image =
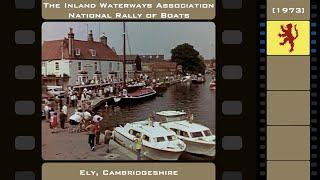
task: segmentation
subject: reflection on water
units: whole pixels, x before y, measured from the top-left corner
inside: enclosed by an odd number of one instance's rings
[[[215,91],[209,89],[210,78],[207,76],[207,80],[204,84],[182,83],[178,83],[174,85],[169,87],[166,92],[164,92],[162,96],[133,106],[121,107],[109,107],[106,112],[103,106],[102,112],[103,110],[104,125],[108,127],[114,127],[118,124],[135,121],[144,120],[148,117],[148,115],[154,111],[156,112],[164,110],[180,110],[191,111],[194,115],[194,121],[202,124],[208,126],[215,134]]]

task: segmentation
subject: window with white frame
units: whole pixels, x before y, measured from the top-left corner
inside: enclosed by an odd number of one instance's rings
[[[78,62],[78,71],[81,71],[82,70],[81,63],[82,62]]]
[[[59,70],[59,62],[55,62],[55,70]]]
[[[93,57],[96,56],[96,50],[92,49],[88,50],[92,53],[91,54]]]
[[[80,49],[78,48],[76,48],[76,55],[79,56],[80,54]]]
[[[109,72],[112,72],[112,63],[110,61],[109,66]]]
[[[98,71],[98,63],[96,62],[94,62],[94,67],[95,71]]]
[[[120,63],[117,63],[117,71],[120,71]]]

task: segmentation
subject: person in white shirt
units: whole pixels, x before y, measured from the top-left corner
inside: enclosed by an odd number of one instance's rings
[[[98,96],[101,97],[102,97],[102,93],[103,95],[102,90],[103,89],[99,89],[98,92]]]
[[[72,94],[73,94],[72,90],[69,90],[67,96],[69,100],[67,100],[67,105],[70,106],[70,101],[72,105],[73,102],[72,101]]]
[[[77,102],[78,104],[77,100],[78,102],[78,98],[76,94],[74,94],[73,97],[74,102],[73,106],[76,107],[77,107]]]
[[[113,93],[113,86],[111,86],[109,88],[111,96]]]
[[[89,120],[91,118],[91,114],[87,111],[86,110],[83,114],[83,116],[85,120]]]
[[[75,99],[73,93],[70,97],[71,103],[71,107],[74,107],[74,101]]]
[[[44,111],[46,119],[48,119],[49,115],[48,114],[50,109],[48,105],[46,104],[44,107]]]
[[[81,96],[81,101],[83,104],[83,102],[86,98],[85,93],[82,93]]]
[[[64,104],[62,108],[62,111],[67,117],[68,111],[67,105]]]

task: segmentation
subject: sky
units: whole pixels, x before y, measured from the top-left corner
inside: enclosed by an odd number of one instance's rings
[[[215,24],[211,22],[126,22],[127,36],[127,46],[126,54],[155,54],[160,55],[164,54],[166,59],[170,59],[171,55],[170,51],[179,44],[188,43],[194,46],[195,49],[206,59],[210,59],[215,58],[216,54],[215,52],[216,48],[215,35]],[[115,48],[117,54],[123,54],[123,39],[122,35],[123,31],[123,22],[45,22],[42,26],[42,42],[46,41],[62,39],[67,36],[70,27],[72,27],[75,35],[75,39],[82,40],[87,40],[87,30],[92,30],[94,39],[95,41],[99,41],[99,37],[104,33],[108,38],[108,45]]]

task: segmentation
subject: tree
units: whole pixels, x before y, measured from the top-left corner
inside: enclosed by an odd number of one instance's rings
[[[179,45],[170,51],[172,55],[171,58],[172,61],[177,63],[177,65],[181,65],[183,73],[200,73],[204,74],[205,70],[205,65],[203,59],[201,59],[199,52],[191,45],[187,43],[186,43]]]
[[[141,61],[141,57],[140,59],[139,55],[135,58],[136,70],[137,71],[142,71]]]

